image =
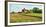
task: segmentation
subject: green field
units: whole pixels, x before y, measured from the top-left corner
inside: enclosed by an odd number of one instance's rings
[[[42,21],[42,14],[40,13],[26,13],[28,14],[24,13],[16,13],[14,14],[10,14],[10,23],[22,22],[33,22]]]

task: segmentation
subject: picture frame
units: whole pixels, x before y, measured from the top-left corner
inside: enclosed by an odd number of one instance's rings
[[[8,26],[9,25],[11,26],[13,25],[13,26],[24,26],[24,25],[40,25],[40,24],[45,24],[45,3],[44,2],[29,2],[29,1],[5,1],[5,26]],[[29,3],[30,4],[30,3],[34,3],[35,4],[36,3],[36,4],[42,4],[44,9],[42,9],[43,15],[42,16],[43,18],[42,19],[43,19],[43,23],[41,22],[41,23],[34,24],[33,23],[31,24],[31,23],[26,23],[26,22],[25,23],[22,23],[20,24],[20,23],[17,23],[18,24],[14,23],[14,24],[9,24],[10,22],[9,22],[9,19],[8,19],[9,17],[8,16],[9,16],[9,12],[8,12],[8,2],[13,2],[11,4],[13,3],[14,4],[14,2],[20,2],[20,4],[22,3],[22,4],[27,3],[28,4]],[[9,4],[10,4],[10,3]],[[16,3],[17,4],[17,3]],[[26,24],[25,23],[26,23]]]

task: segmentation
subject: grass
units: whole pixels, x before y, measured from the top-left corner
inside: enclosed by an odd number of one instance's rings
[[[40,13],[27,13],[29,14],[23,13],[19,13],[15,14],[10,14],[10,21],[11,23],[22,22],[33,22],[42,21],[42,14]]]
[[[38,13],[27,13],[29,14],[24,14],[22,15],[33,17],[37,17],[42,18],[42,14]]]

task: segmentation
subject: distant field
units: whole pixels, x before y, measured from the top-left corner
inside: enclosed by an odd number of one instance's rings
[[[42,21],[42,14],[40,13],[27,13],[29,14],[23,13],[17,13],[15,14],[10,14],[10,23],[22,22],[33,22]]]

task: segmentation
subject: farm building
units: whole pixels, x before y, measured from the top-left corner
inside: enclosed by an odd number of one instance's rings
[[[22,10],[22,12],[27,12],[28,10],[27,11],[24,7]]]

